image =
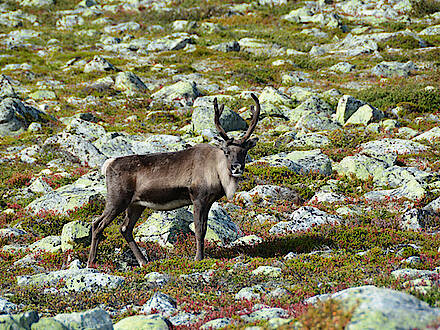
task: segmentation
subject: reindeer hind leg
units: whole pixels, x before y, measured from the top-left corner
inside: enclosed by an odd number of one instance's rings
[[[130,205],[126,211],[126,215],[125,219],[120,228],[120,231],[122,235],[127,242],[130,248],[134,254],[136,259],[141,267],[147,264],[148,260],[147,259],[140,250],[137,244],[134,240],[133,233],[133,229],[137,221],[140,217],[145,208],[144,206],[134,205]]]

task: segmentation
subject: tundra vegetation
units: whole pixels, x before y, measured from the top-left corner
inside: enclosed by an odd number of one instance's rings
[[[0,323],[17,328],[155,328],[247,328],[343,328],[350,324],[363,328],[437,328],[440,323],[440,219],[440,128],[440,6],[437,0],[344,1],[230,0],[109,0],[7,0],[0,3],[0,267]],[[192,207],[169,211],[145,210],[133,231],[141,252],[151,259],[141,268],[118,230],[124,216],[120,215],[107,229],[98,249],[99,261],[94,269],[86,268],[91,239],[91,224],[104,210],[106,188],[99,167],[109,158],[137,154],[178,151],[200,143],[220,145],[214,119],[214,99],[226,105],[219,122],[229,137],[239,139],[247,131],[253,92],[261,103],[260,120],[254,134],[260,142],[248,152],[247,166],[233,199],[215,202],[209,214],[203,261],[193,261],[196,251]]]

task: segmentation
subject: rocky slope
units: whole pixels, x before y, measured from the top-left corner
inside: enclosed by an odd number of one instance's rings
[[[439,279],[440,145],[440,4],[439,0],[345,1],[305,1],[267,0],[249,1],[185,0],[135,1],[9,0],[0,4],[0,265],[0,327],[19,329],[94,329],[243,328],[254,326],[265,328],[435,328],[440,324]],[[106,189],[99,168],[109,157],[181,150],[198,143],[219,143],[213,120],[213,99],[226,105],[220,122],[230,136],[239,136],[246,129],[252,92],[258,96],[263,109],[255,135],[260,138],[258,146],[251,150],[246,172],[234,200],[221,199],[209,212],[206,261],[194,262],[194,240],[191,207],[168,212],[146,211],[135,230],[135,238],[151,260],[145,268],[139,268],[119,232],[117,221],[108,228],[98,253],[97,269],[84,268],[90,241],[90,222],[102,212]]]

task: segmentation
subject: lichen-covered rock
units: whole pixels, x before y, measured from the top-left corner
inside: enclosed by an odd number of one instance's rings
[[[12,315],[0,315],[0,328],[3,329],[30,329],[32,324],[38,322],[39,318],[37,311],[28,311],[23,313]]]
[[[0,237],[4,238],[5,237],[17,237],[28,234],[25,231],[21,229],[12,227],[13,228],[1,228],[0,231]]]
[[[163,316],[170,317],[177,309],[177,304],[174,298],[173,298],[168,295],[161,292],[155,292],[151,298],[142,306],[141,312],[146,313],[144,314],[158,313]]]
[[[187,234],[191,232],[189,228],[190,223],[193,221],[193,215],[185,207],[170,211],[162,211],[154,212],[145,222],[138,226],[135,235],[138,240],[144,242],[153,241],[151,242],[156,242],[163,246],[167,246],[171,247],[177,240],[179,236]]]
[[[363,196],[366,200],[371,201],[397,200],[402,198],[416,201],[421,199],[425,197],[426,191],[420,183],[415,180],[410,180],[401,187],[394,189],[371,191],[367,193]]]
[[[260,115],[264,117],[265,116],[274,116],[285,117],[286,115],[295,104],[293,100],[287,95],[272,87],[268,86],[263,89],[263,90],[259,97],[259,101],[261,106],[261,110]]]
[[[36,251],[40,250],[53,253],[61,251],[61,237],[59,236],[47,236],[37,241],[29,246],[29,250]]]
[[[289,217],[289,221],[283,221],[278,223],[272,227],[269,231],[272,234],[284,234],[308,229],[312,227],[317,225],[328,224],[337,224],[341,222],[341,217],[329,214],[314,207],[308,206],[304,206],[293,212]]]
[[[287,116],[289,120],[296,123],[305,117],[309,116],[312,114],[317,114],[323,117],[329,117],[333,112],[333,110],[329,104],[317,96],[311,95],[301,102],[302,103],[292,110],[287,112]]]
[[[96,270],[91,268],[79,269],[75,266],[72,266],[71,269],[68,269],[33,275],[25,275],[17,277],[17,286],[33,286],[42,287],[49,286],[56,286],[62,283],[65,285],[61,289],[61,291],[74,291],[78,292],[87,291],[92,291],[98,289],[114,289],[123,284],[124,278],[119,276],[109,275],[104,273],[100,273]]]
[[[289,315],[288,311],[282,308],[278,308],[274,307],[276,308],[262,308],[252,312],[252,313],[245,315],[243,315],[240,317],[248,322],[254,322],[264,320],[269,320],[275,318],[287,318]]]
[[[260,298],[262,294],[268,293],[268,290],[262,285],[257,284],[251,287],[246,287],[242,288],[239,292],[235,294],[235,299],[237,300],[244,299],[249,300],[258,299]]]
[[[348,156],[342,159],[339,163],[334,165],[334,169],[338,172],[339,175],[353,175],[362,180],[367,180],[371,176],[377,180],[383,177],[385,169],[389,167],[389,164],[381,160],[363,155],[357,154],[353,156]]]
[[[79,136],[88,141],[93,141],[99,138],[105,134],[105,130],[102,126],[92,122],[73,117],[68,122],[64,132],[75,135]]]
[[[396,155],[415,154],[419,154],[429,150],[430,148],[418,142],[403,139],[387,138],[382,138],[384,139],[371,141],[361,144],[360,148],[362,153],[373,157],[380,158],[387,154]]]
[[[341,125],[345,124],[354,113],[361,107],[365,105],[365,102],[364,102],[353,97],[349,95],[345,95],[339,100],[336,112],[336,119]]]
[[[330,70],[343,73],[348,73],[354,70],[356,66],[347,62],[340,62],[330,67],[329,70]]]
[[[47,90],[39,90],[29,94],[29,97],[35,100],[49,100],[57,98],[55,92]]]
[[[239,40],[239,42],[241,51],[253,54],[259,56],[263,55],[264,56],[273,57],[282,55],[286,54],[286,49],[277,44],[269,43],[262,39],[250,38],[243,38]]]
[[[104,58],[98,55],[95,55],[94,58],[85,65],[84,70],[85,73],[94,72],[113,71],[117,69],[108,61]]]
[[[10,314],[17,309],[17,306],[13,303],[12,303],[5,299],[1,297],[0,298],[0,314]]]
[[[318,295],[318,300],[334,299],[342,302],[342,306],[347,310],[354,308],[352,316],[346,329],[396,329],[402,327],[406,329],[420,328],[424,328],[436,321],[440,316],[440,309],[436,308],[431,308],[427,303],[422,301],[411,295],[386,288],[378,288],[374,286],[363,286],[350,288],[321,298]]]
[[[212,206],[208,214],[207,229],[205,240],[209,241],[214,242],[221,245],[225,245],[237,239],[243,235],[239,227],[234,223],[229,215],[224,208],[222,208],[216,201]],[[190,223],[190,229],[194,232],[194,223]]]
[[[170,329],[169,321],[161,316],[156,314],[150,315],[136,315],[125,318],[114,324],[114,330],[130,330],[134,329],[141,330],[166,330]]]
[[[376,65],[372,70],[372,74],[379,76],[386,77],[398,76],[401,77],[408,77],[412,71],[418,70],[413,62],[409,61],[407,63],[393,62],[382,62]]]
[[[104,27],[104,32],[110,34],[119,33],[123,32],[136,31],[140,29],[141,27],[142,26],[138,23],[129,21],[131,22],[125,22],[114,25],[111,25]]]
[[[158,91],[152,94],[151,96],[154,100],[158,100],[164,102],[172,102],[177,101],[183,104],[188,105],[192,105],[197,97],[201,96],[201,94],[197,87],[196,82],[180,81],[172,85],[163,87]]]
[[[420,209],[414,209],[407,210],[401,217],[400,226],[405,230],[412,230],[416,231],[429,228],[431,224],[435,224],[435,217],[436,219],[435,213],[430,210],[426,208]]]
[[[81,15],[68,15],[62,17],[56,22],[56,26],[62,29],[69,29],[76,26],[83,25],[85,22]]]
[[[192,122],[193,128],[195,132],[200,133],[206,130],[216,131],[216,127],[214,121],[214,108],[213,103],[215,96],[207,96],[198,99],[194,104],[194,107],[192,115]],[[238,114],[234,111],[225,106],[224,110],[220,118],[220,123],[226,132],[240,130],[245,130],[248,126],[245,120]]]
[[[302,151],[295,151],[288,153],[280,153],[261,158],[250,164],[259,163],[267,163],[271,166],[283,167],[287,167],[291,170],[297,173],[319,173],[325,175],[331,175],[332,171],[332,165],[328,156],[323,153],[319,148],[314,150]]]
[[[279,278],[281,275],[282,271],[280,267],[266,266],[259,266],[254,270],[250,273],[257,276],[260,275],[273,278]]]
[[[63,226],[61,236],[61,247],[62,251],[66,251],[74,248],[77,244],[86,245],[90,242],[91,236],[91,224],[80,221],[73,221],[68,223]]]
[[[201,330],[205,330],[218,329],[224,328],[228,326],[232,325],[232,320],[229,318],[217,318],[219,319],[214,319],[207,322],[200,327]]]
[[[31,329],[32,330],[44,330],[48,329],[53,330],[67,330],[72,329],[67,327],[62,323],[58,321],[53,318],[43,317],[44,318],[40,318],[38,322],[32,324]]]
[[[414,180],[420,183],[424,183],[433,178],[434,174],[431,172],[423,171],[416,167],[402,167],[394,165],[385,169],[379,174],[373,177],[373,181],[376,186],[385,186],[395,188],[402,186],[406,183],[410,181]]]
[[[47,211],[52,210],[60,213],[61,214],[65,214],[69,211],[82,206],[93,201],[102,200],[106,193],[105,183],[103,178],[98,171],[91,172],[83,176],[73,183],[68,185],[63,186],[36,199],[27,206],[27,209],[36,214],[42,211]]]
[[[366,125],[370,123],[370,122],[377,121],[381,120],[384,116],[383,112],[382,111],[367,104],[364,104],[351,115],[345,123],[345,125],[355,124],[360,125]]]
[[[113,330],[113,325],[110,316],[106,311],[100,308],[93,309],[82,312],[67,313],[59,314],[53,317],[57,321],[61,323],[69,329],[86,329],[109,330]]]
[[[236,52],[240,51],[240,44],[236,41],[228,41],[230,42],[226,42],[215,45],[210,46],[207,48],[214,50],[222,52]]]
[[[12,98],[18,98],[18,95],[17,95],[13,86],[10,80],[6,75],[2,74],[0,76],[0,100],[2,100],[9,97]]]
[[[149,43],[146,50],[153,52],[172,51],[179,50],[184,48],[188,45],[194,43],[192,36],[188,34],[184,33],[176,33],[171,35],[170,35],[163,38],[157,39]]]
[[[244,246],[251,246],[256,245],[263,242],[263,239],[255,235],[248,235],[239,238],[235,240],[228,245],[229,247]]]
[[[164,285],[170,281],[170,277],[168,274],[164,274],[157,272],[151,272],[147,274],[146,274],[144,278],[147,282],[155,284],[159,286]]]
[[[247,205],[251,205],[255,204],[253,200],[258,200],[262,199],[270,203],[274,201],[279,200],[299,201],[299,197],[297,193],[288,188],[274,185],[259,185],[248,191],[244,191],[236,193],[235,198],[238,200],[243,200]]]
[[[139,77],[130,71],[121,72],[116,75],[114,87],[117,90],[123,91],[126,94],[131,96],[138,92],[142,92],[147,90],[147,87]]]
[[[440,127],[435,127],[413,138],[414,141],[428,141],[432,143],[440,141]]]

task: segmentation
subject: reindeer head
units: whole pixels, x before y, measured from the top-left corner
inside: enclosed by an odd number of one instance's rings
[[[220,117],[224,109],[224,104],[218,107],[217,98],[214,99],[214,108],[215,112],[214,121],[217,129],[220,135],[224,140],[221,147],[226,157],[229,171],[232,177],[242,177],[245,167],[245,161],[248,150],[255,146],[259,138],[248,139],[254,131],[259,118],[260,110],[260,106],[258,98],[252,93],[251,96],[254,100],[256,104],[256,110],[253,105],[251,108],[252,118],[248,129],[244,136],[239,139],[229,138],[225,131],[220,124]]]

